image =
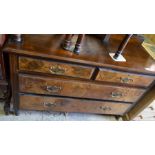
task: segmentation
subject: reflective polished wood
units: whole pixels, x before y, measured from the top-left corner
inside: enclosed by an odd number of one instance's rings
[[[41,98],[50,97],[50,101],[56,101],[54,97],[68,98],[69,103],[74,99],[77,101],[73,105],[69,104],[56,107],[51,109],[52,110],[72,111],[81,112],[82,106],[84,108],[83,112],[89,112],[119,115],[126,116],[132,111],[143,97],[155,84],[155,62],[149,55],[141,45],[141,42],[136,37],[132,37],[124,50],[123,56],[126,58],[127,62],[119,62],[113,61],[109,55],[109,52],[116,52],[124,36],[120,35],[111,35],[109,39],[109,44],[104,44],[103,40],[100,39],[94,35],[86,35],[79,54],[69,51],[64,50],[62,47],[62,43],[66,35],[52,35],[22,35],[22,42],[17,44],[17,43],[9,41],[3,49],[3,53],[9,53],[11,81],[14,113],[17,115],[21,107],[27,109],[36,108],[36,111],[45,107],[41,104],[42,100]],[[40,97],[32,97],[30,104],[22,104],[21,95],[34,95]],[[55,66],[55,62],[57,62],[57,67],[52,68],[52,72],[58,72],[53,74],[49,73],[50,66]],[[123,110],[117,112],[118,103],[124,106]],[[109,103],[110,108],[105,108],[102,103]],[[76,42],[77,36],[73,36],[73,42]],[[104,109],[108,110],[105,113],[100,111]],[[43,65],[44,67],[37,70],[38,67]],[[25,60],[21,62],[21,58],[26,58],[26,61]],[[38,103],[32,103],[31,101],[38,101]],[[84,105],[83,99],[86,101],[86,105]],[[26,62],[30,62],[31,66],[26,63]],[[88,105],[92,105],[89,110]],[[93,111],[93,107],[98,109]],[[104,107],[99,110],[98,107]],[[117,103],[117,108],[111,108],[116,106]]]

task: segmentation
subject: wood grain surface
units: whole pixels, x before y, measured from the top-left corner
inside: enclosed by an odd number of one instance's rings
[[[19,57],[19,70],[24,71],[29,71],[45,73],[60,75],[75,77],[81,78],[90,79],[93,73],[94,69],[93,67],[89,67],[78,65],[66,63],[63,63],[55,61],[47,61],[39,59],[23,57]]]
[[[92,82],[86,82],[68,79],[58,78],[49,78],[41,76],[25,75],[21,75],[20,73],[19,78],[19,86],[20,92],[30,93],[55,95],[66,96],[76,97],[83,98],[102,99],[107,100],[121,101],[128,102],[134,102],[146,91],[143,89],[131,88],[115,86],[111,85],[106,85],[96,84]]]
[[[102,81],[113,82],[127,84],[133,85],[142,86],[148,87],[155,79],[155,76],[148,76],[139,74],[135,74],[127,72],[122,72],[114,70],[100,68],[100,70],[96,78],[97,81]]]
[[[78,112],[95,113],[102,114],[119,115],[123,115],[125,112],[130,106],[130,104],[126,104],[110,102],[99,101],[83,100],[67,98],[55,97],[44,97],[40,96],[24,95],[20,95],[20,109],[33,110],[47,110],[67,112]]]

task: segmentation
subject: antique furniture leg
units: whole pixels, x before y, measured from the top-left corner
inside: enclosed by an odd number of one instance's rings
[[[74,35],[72,34],[66,34],[65,39],[62,45],[63,49],[68,50],[70,49],[71,45],[71,40]]]
[[[129,41],[132,36],[132,34],[127,34],[121,43],[118,49],[113,57],[114,59],[118,59],[118,58],[123,52]]]
[[[74,52],[78,54],[79,52],[80,54],[81,45],[85,35],[83,34],[79,34],[78,37],[74,50]]]
[[[14,34],[13,37],[13,41],[18,42],[16,43],[21,43],[22,41],[22,39],[21,34]]]
[[[107,44],[108,44],[111,34],[105,34],[103,40],[104,43]]]
[[[11,54],[9,55],[10,61],[10,74],[11,78],[10,76],[11,82],[11,89],[12,93],[13,105],[14,112],[17,117],[19,114],[19,107],[18,92],[17,94],[18,90],[18,88],[17,81],[18,83],[17,69],[17,65],[18,61],[17,60],[17,56],[13,54]]]
[[[16,38],[14,39],[18,42],[21,42],[22,41],[21,34],[15,34]]]

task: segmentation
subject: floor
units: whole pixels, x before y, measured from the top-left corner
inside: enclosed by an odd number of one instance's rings
[[[150,105],[139,114],[138,115],[135,119],[134,117],[134,121],[155,121],[155,99]]]
[[[0,104],[0,121],[116,121],[116,118],[112,116],[107,116],[91,114],[73,113],[62,113],[58,112],[38,111],[20,111],[20,115],[18,116],[10,115],[8,116],[4,115],[3,106],[5,104],[1,103]]]

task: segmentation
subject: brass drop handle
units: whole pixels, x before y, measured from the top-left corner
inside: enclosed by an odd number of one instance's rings
[[[41,86],[42,89],[50,93],[59,93],[62,89],[62,87],[58,86]]]
[[[51,107],[56,106],[56,103],[46,102],[43,103],[44,107]]]
[[[124,95],[120,92],[112,92],[111,95],[113,98],[118,97],[122,97]]]
[[[60,65],[55,65],[51,67],[50,67],[49,71],[53,74],[64,74],[65,73],[65,69],[59,66]]]
[[[122,83],[126,83],[133,82],[133,79],[129,78],[130,77],[126,77],[124,78],[120,77],[120,79]]]
[[[111,107],[105,106],[100,106],[100,109],[104,111],[111,111],[112,110]]]

